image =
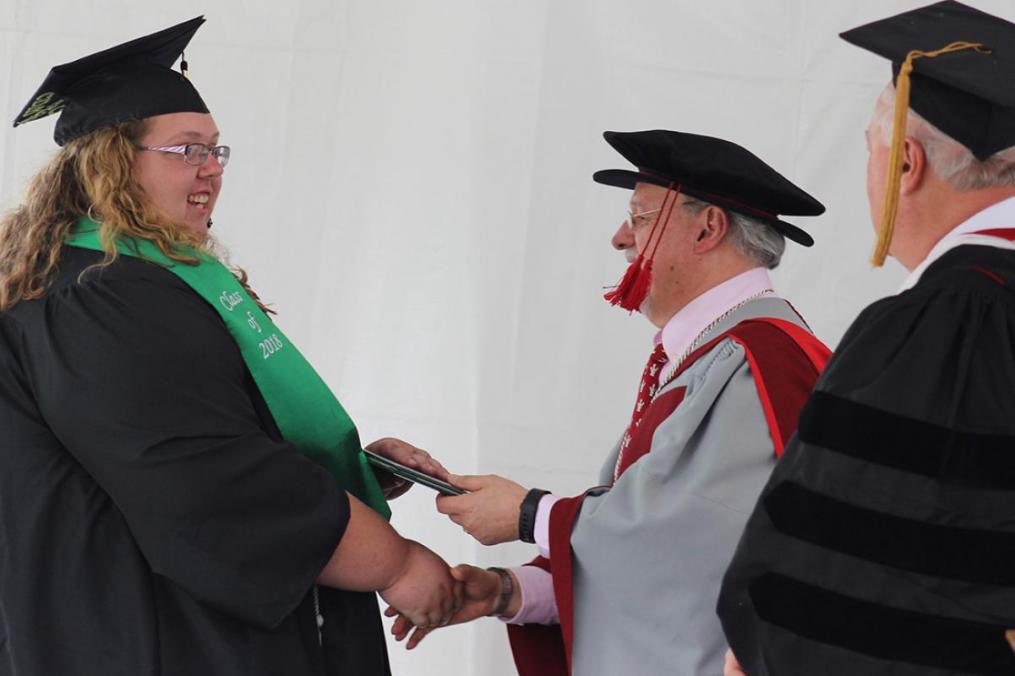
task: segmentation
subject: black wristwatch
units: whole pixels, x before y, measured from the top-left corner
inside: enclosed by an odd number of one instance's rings
[[[549,491],[538,489],[531,489],[523,500],[520,507],[518,527],[519,535],[520,540],[527,543],[535,543],[534,532],[537,508],[541,498],[549,493]]]

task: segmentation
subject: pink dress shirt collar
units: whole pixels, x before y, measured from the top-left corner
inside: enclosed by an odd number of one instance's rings
[[[669,370],[708,326],[725,312],[752,297],[773,288],[767,269],[760,267],[756,267],[739,274],[712,288],[698,296],[676,313],[656,336],[654,344],[662,343],[669,362],[663,368],[664,375]]]

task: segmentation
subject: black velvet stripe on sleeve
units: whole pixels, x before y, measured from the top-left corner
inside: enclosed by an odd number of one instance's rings
[[[944,482],[990,489],[1015,490],[1015,440],[1014,436],[966,433],[894,414],[816,390],[801,416],[798,434],[802,441],[865,461],[937,479]]]
[[[1015,673],[1015,656],[1005,638],[1005,627],[926,614],[872,603],[819,588],[776,573],[767,573],[754,580],[749,587],[749,594],[760,618],[764,621],[784,628],[806,638],[883,659],[974,674],[999,675]]]
[[[774,527],[785,534],[819,546],[885,565],[921,574],[992,585],[1015,586],[1015,534],[1003,532],[930,524],[861,507],[822,495],[793,482],[785,482],[776,487],[762,500]]]

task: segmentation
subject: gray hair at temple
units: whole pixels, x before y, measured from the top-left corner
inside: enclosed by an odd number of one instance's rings
[[[912,137],[923,146],[929,165],[938,176],[958,191],[970,191],[994,187],[1015,186],[1015,146],[997,152],[983,161],[977,160],[970,150],[947,135],[910,108],[907,117],[907,135]],[[895,101],[895,86],[890,82],[878,97],[870,124],[870,132],[876,134],[883,143],[890,144]]]
[[[786,246],[785,237],[773,227],[757,219],[738,213],[717,205],[690,197],[685,194],[681,206],[689,210],[693,215],[697,215],[707,207],[712,206],[722,209],[727,216],[730,224],[729,232],[736,249],[747,258],[763,268],[774,269],[779,265]]]

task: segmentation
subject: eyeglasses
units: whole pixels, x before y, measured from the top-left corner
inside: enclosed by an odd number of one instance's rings
[[[182,155],[185,163],[195,166],[201,166],[205,164],[210,156],[214,156],[222,167],[227,166],[230,156],[230,147],[225,145],[208,146],[202,143],[190,143],[190,144],[171,146],[137,146],[138,150],[168,152]]]
[[[628,214],[627,223],[633,228],[638,226],[639,222],[649,220],[649,217],[661,211],[661,208],[636,213],[632,213],[629,209],[627,213]]]

